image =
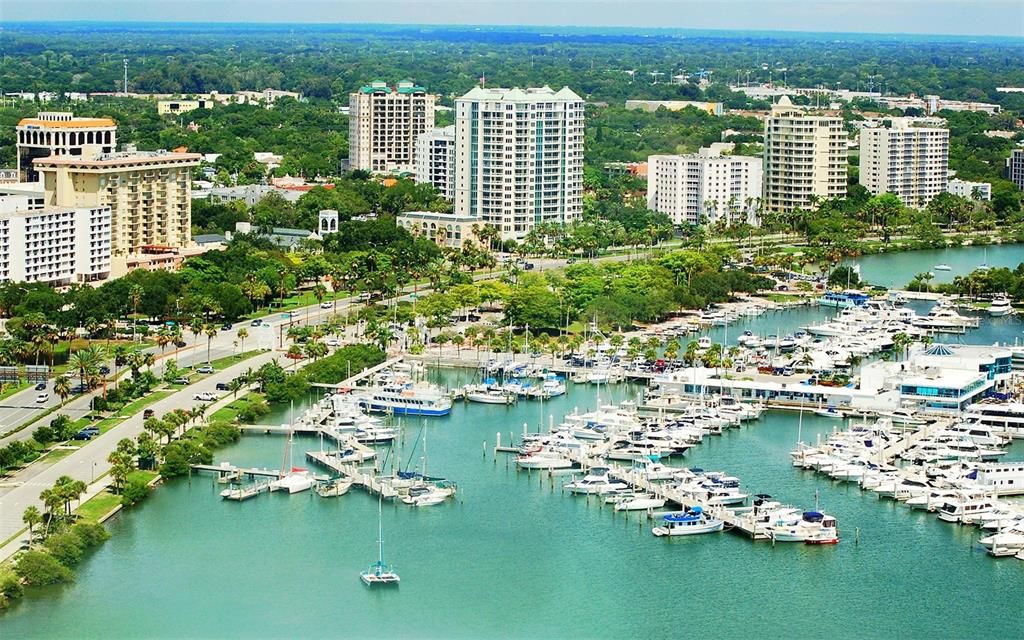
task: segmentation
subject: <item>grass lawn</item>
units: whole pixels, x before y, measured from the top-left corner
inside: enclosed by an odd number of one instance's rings
[[[126,417],[132,416],[151,404],[152,404],[173,394],[171,390],[157,390],[124,406],[118,413],[119,416]]]
[[[771,293],[764,296],[767,299],[773,302],[780,303],[785,303],[804,300],[804,296],[778,293]]]
[[[147,484],[157,477],[158,473],[155,471],[149,471],[137,469],[129,473],[128,478],[129,482],[137,480]]]
[[[113,494],[108,489],[98,494],[79,506],[75,511],[83,522],[92,523],[97,523],[98,519],[109,512],[121,502],[120,496]]]
[[[252,397],[260,397],[259,393],[250,393],[234,400],[229,404],[219,409],[209,416],[209,422],[222,421],[234,422],[237,418],[240,403]]]
[[[222,370],[241,362],[259,355],[266,352],[266,350],[251,350],[242,353],[213,360],[211,364],[216,371]]]

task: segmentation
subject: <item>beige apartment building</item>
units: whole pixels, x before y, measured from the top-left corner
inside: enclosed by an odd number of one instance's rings
[[[198,165],[201,158],[200,154],[159,152],[131,152],[99,155],[94,158],[58,157],[35,159],[34,166],[42,178],[45,207],[89,208],[109,207],[111,211],[111,252],[115,261],[131,255],[169,248],[184,247],[190,243],[191,209],[190,188],[191,170]]]
[[[385,173],[396,172],[415,172],[415,152],[417,137],[434,129],[434,113],[437,96],[430,94],[423,88],[409,81],[402,81],[392,88],[382,81],[374,81],[349,96],[349,168]]]
[[[848,139],[841,117],[810,112],[804,108],[794,106],[787,96],[782,96],[765,122],[764,180],[763,199],[765,210],[773,212],[787,212],[797,208],[810,208],[814,198],[825,199],[846,196]]]

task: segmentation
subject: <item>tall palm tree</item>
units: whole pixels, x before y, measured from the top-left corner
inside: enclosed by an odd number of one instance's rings
[[[61,376],[55,379],[53,389],[60,399],[62,404],[66,401],[71,392],[71,379],[65,376]]]
[[[33,540],[34,526],[42,522],[42,515],[36,506],[31,505],[23,511],[22,521],[28,526],[29,532],[29,541]]]
[[[246,328],[242,327],[237,331],[237,335],[240,342],[240,349],[241,353],[245,353],[244,345],[245,339],[249,337],[249,333]]]
[[[132,339],[134,343],[136,340],[136,318],[138,306],[140,303],[145,292],[142,286],[135,284],[129,287],[128,294],[133,311],[132,318]]]
[[[217,327],[213,324],[208,324],[202,329],[207,338],[207,364],[211,364],[210,355],[212,340],[218,333]]]

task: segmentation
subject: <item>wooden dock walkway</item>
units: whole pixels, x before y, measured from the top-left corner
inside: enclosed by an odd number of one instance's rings
[[[225,483],[235,482],[240,480],[245,477],[252,479],[259,478],[267,478],[276,479],[282,476],[281,470],[276,469],[252,468],[238,467],[226,462],[219,465],[213,465],[197,464],[191,465],[191,470],[197,472],[210,472],[218,474],[218,482]],[[316,481],[326,481],[330,479],[328,476],[320,475],[318,476],[313,476]]]
[[[393,498],[398,494],[392,486],[382,482],[378,476],[375,467],[361,468],[357,462],[343,462],[338,460],[337,456],[325,451],[310,451],[306,453],[307,459],[332,470],[339,475],[352,479],[354,484],[363,488],[372,494],[380,494],[385,498]]]

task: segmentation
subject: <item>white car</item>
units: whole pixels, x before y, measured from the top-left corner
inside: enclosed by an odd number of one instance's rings
[[[200,392],[193,395],[194,400],[206,402],[214,401],[217,399],[217,395],[211,392]]]
[[[341,345],[341,341],[336,338],[330,338],[325,341],[326,345],[330,347],[337,347]]]
[[[322,309],[331,309],[333,306],[333,302],[327,301],[323,301],[325,302],[321,302],[320,307]]]
[[[48,401],[49,397],[49,393],[39,393],[36,398],[36,402],[38,403],[42,403]]]

